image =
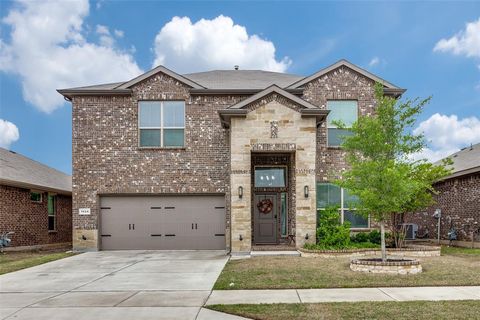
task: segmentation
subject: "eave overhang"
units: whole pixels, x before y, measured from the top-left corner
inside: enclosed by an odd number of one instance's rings
[[[315,117],[317,126],[318,126],[323,122],[325,121],[330,111],[331,110],[315,109],[302,109],[301,112],[300,111],[302,117]]]
[[[7,179],[4,179],[0,178],[0,184],[18,188],[35,190],[49,192],[53,192],[59,194],[68,195],[72,196],[72,191],[70,190],[58,189],[58,188],[40,185],[28,183],[27,182],[15,181]]]
[[[390,96],[394,98],[400,98],[404,92],[405,93],[407,90],[408,89],[396,88],[385,88],[383,89],[385,97],[386,96]]]
[[[123,96],[127,96],[131,95],[132,91],[131,89],[119,89],[97,90],[85,90],[65,89],[59,89],[56,91],[63,95],[66,99],[71,100],[73,96],[108,96],[112,95]]]
[[[229,128],[230,126],[232,116],[233,117],[246,117],[248,110],[244,109],[224,109],[222,110],[218,110],[219,117],[223,128]]]

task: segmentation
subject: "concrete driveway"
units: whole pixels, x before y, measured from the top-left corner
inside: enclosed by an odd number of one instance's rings
[[[198,319],[209,316],[208,311],[203,309],[198,318],[199,312],[210,294],[216,280],[228,259],[224,252],[216,251],[105,251],[86,253],[31,268],[0,276],[0,319],[23,319],[48,320],[73,318],[77,320],[92,319],[114,320],[129,319]]]

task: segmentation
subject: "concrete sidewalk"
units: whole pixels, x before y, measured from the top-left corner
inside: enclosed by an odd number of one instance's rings
[[[374,288],[344,288],[322,289],[296,289],[274,290],[214,290],[208,299],[205,305],[222,304],[249,304],[282,303],[311,303],[334,302],[384,301],[406,301],[425,300],[429,301],[450,300],[480,300],[480,286],[450,286],[446,287],[396,287]]]

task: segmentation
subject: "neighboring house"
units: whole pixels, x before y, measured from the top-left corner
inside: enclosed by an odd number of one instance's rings
[[[340,135],[347,133],[334,127],[330,121],[338,119],[350,124],[360,116],[374,113],[374,83],[383,83],[386,95],[399,97],[404,90],[346,61],[342,60],[307,77],[281,73],[250,70],[232,70],[212,71],[180,75],[162,66],[126,82],[59,90],[64,97],[72,102],[73,124],[73,245],[75,250],[121,249],[225,249],[235,254],[248,254],[255,244],[296,244],[297,248],[315,240],[316,226],[317,192],[319,208],[329,203],[346,203],[347,194],[329,184],[330,171],[345,169],[344,153],[339,147]],[[369,228],[368,222],[343,207],[341,211],[342,219],[351,220],[354,228]]]
[[[34,248],[70,245],[72,240],[72,218],[71,177],[61,172],[9,150],[0,147],[0,233],[13,231],[11,246]]]
[[[448,233],[452,227],[456,229],[458,238],[455,244],[471,246],[473,240],[476,246],[480,247],[480,143],[464,148],[458,152],[453,154],[448,157],[453,161],[452,174],[437,182],[434,186],[438,193],[434,198],[436,203],[423,212],[418,213],[406,216],[406,222],[418,224],[419,230],[418,234],[423,237],[428,229],[428,238],[433,239],[438,239],[438,220],[433,216],[436,209],[441,209],[440,230],[440,239],[444,242],[448,242]]]

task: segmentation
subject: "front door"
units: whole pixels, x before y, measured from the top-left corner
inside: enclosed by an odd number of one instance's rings
[[[254,211],[255,212],[254,219],[254,240],[256,244],[275,244],[277,241],[276,233],[277,233],[277,194],[255,194]]]

